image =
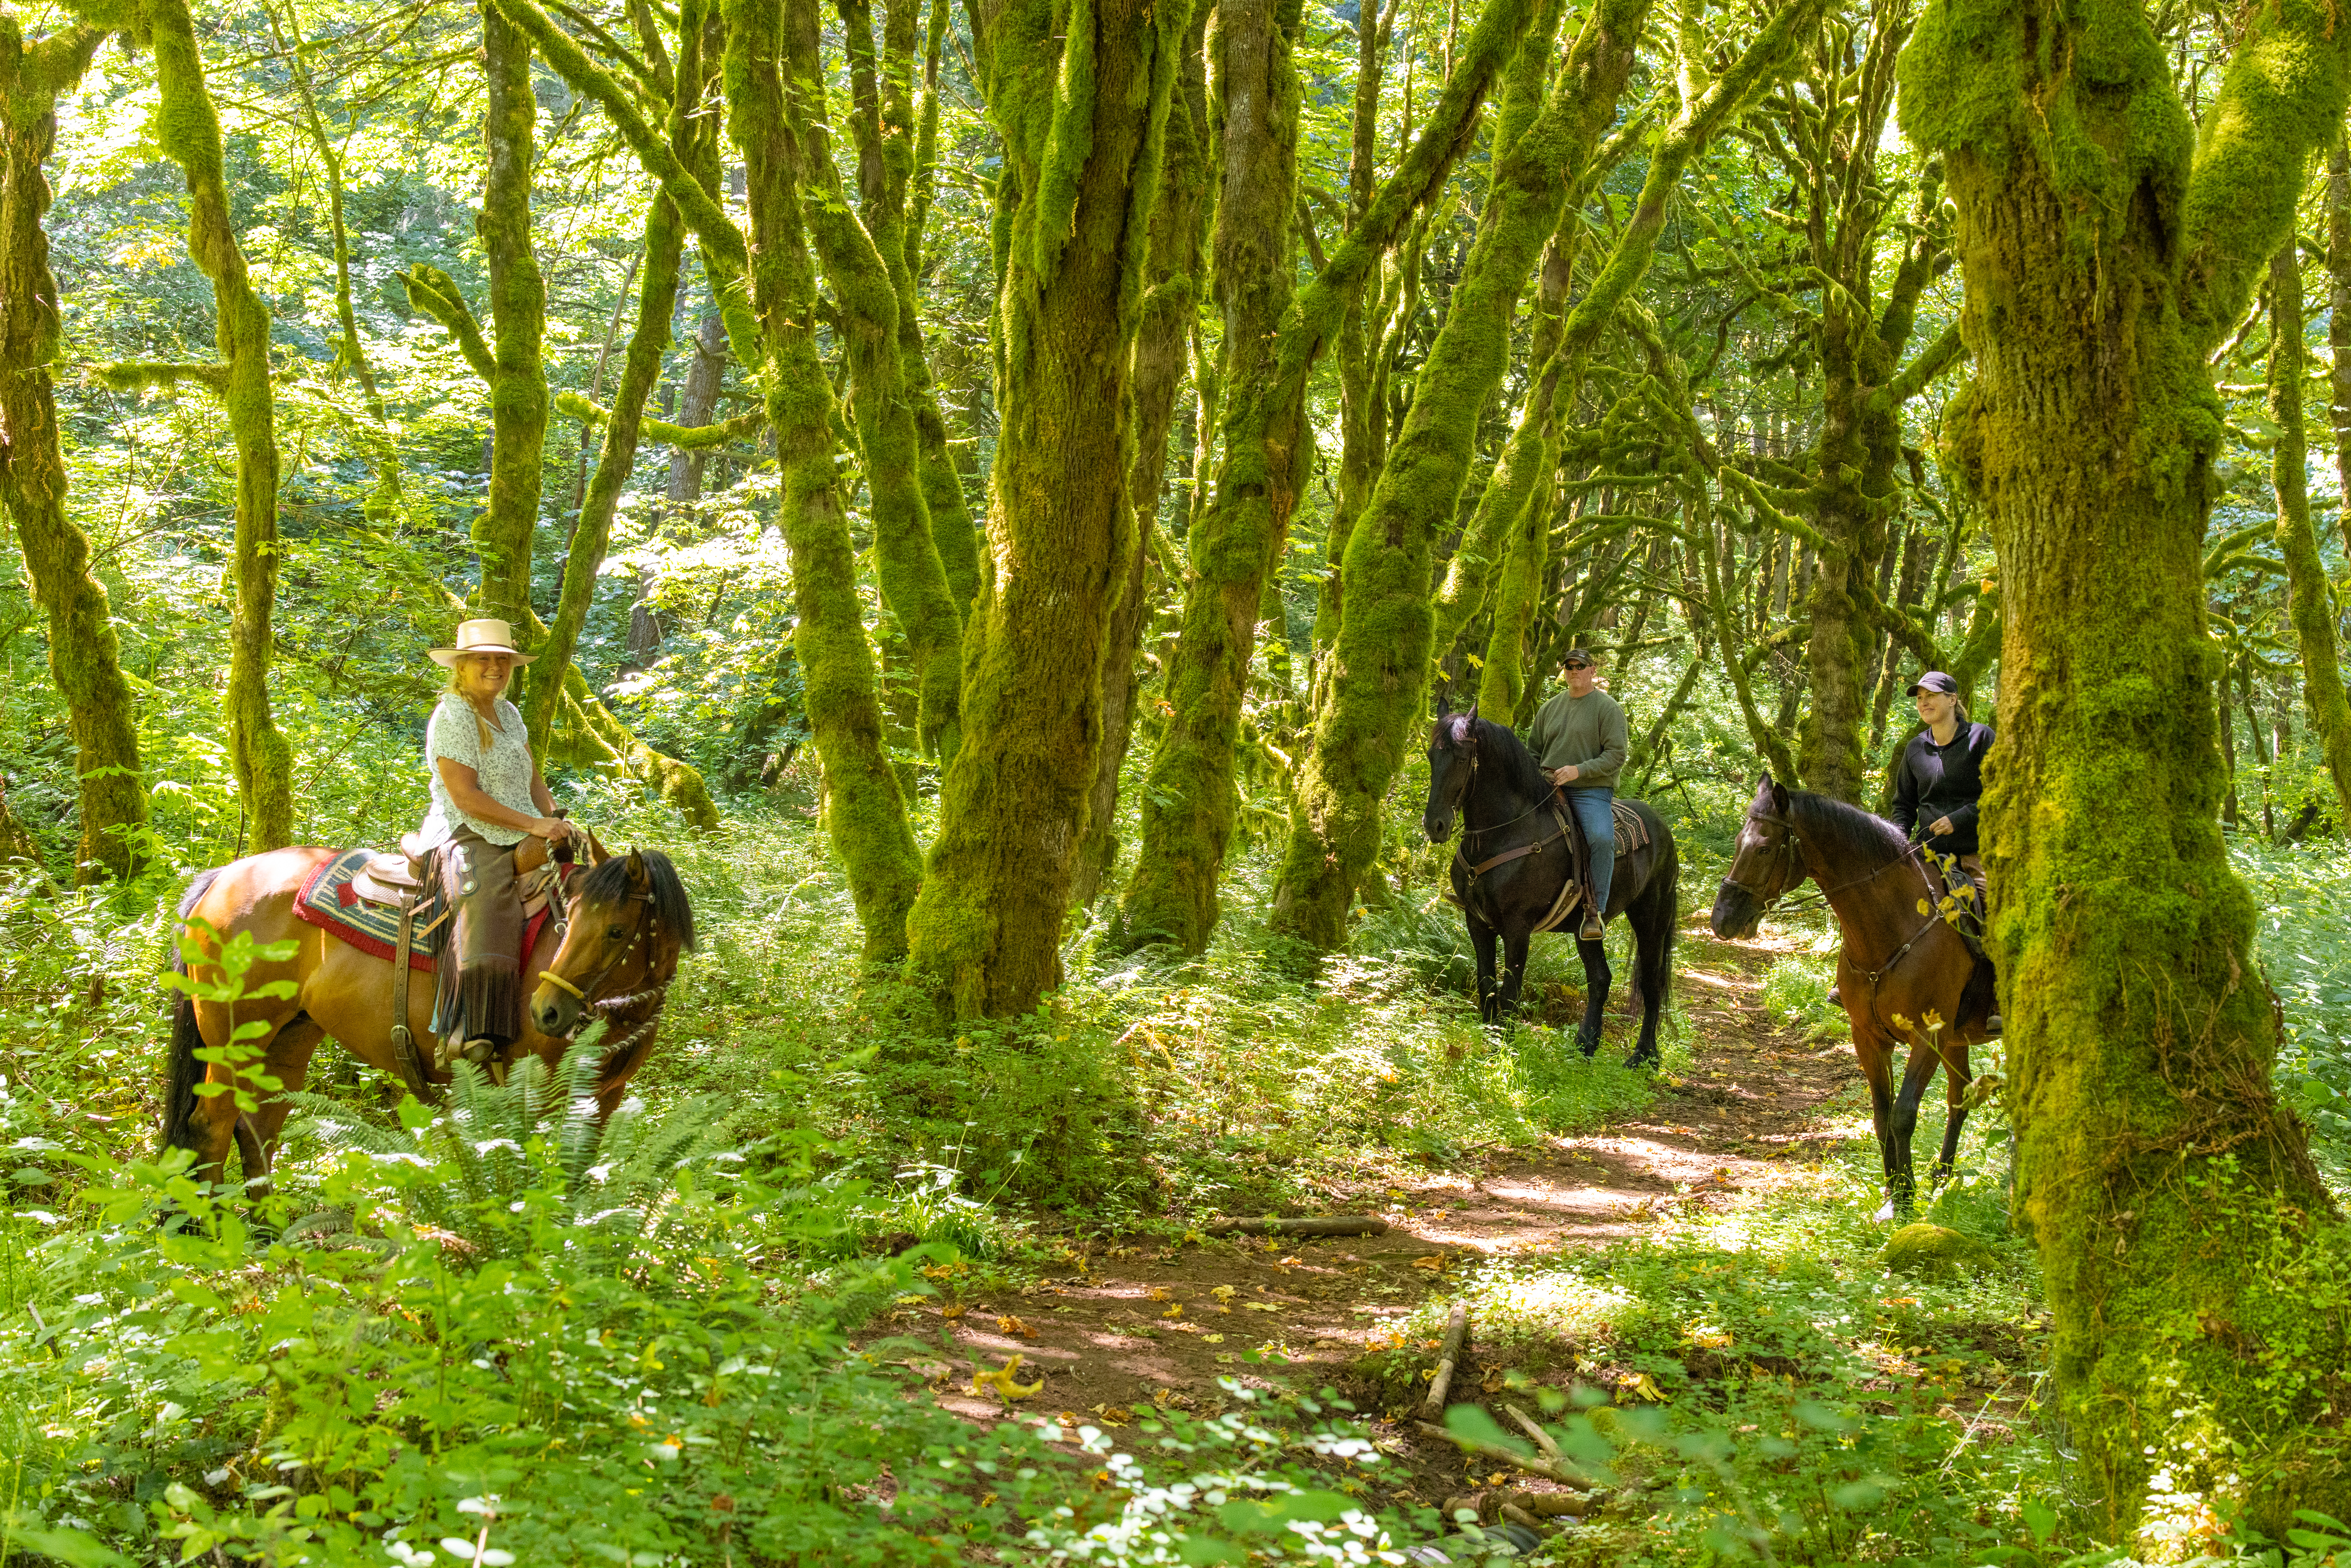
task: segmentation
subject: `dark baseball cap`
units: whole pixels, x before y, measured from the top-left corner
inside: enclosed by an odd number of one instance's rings
[[[1922,674],[1917,681],[1908,687],[1908,695],[1915,696],[1924,691],[1957,696],[1959,693],[1959,685],[1950,674],[1938,671],[1930,671]]]
[[[1591,653],[1582,648],[1572,648],[1562,656],[1561,664],[1562,669],[1572,668],[1580,665],[1596,665],[1596,661]]]

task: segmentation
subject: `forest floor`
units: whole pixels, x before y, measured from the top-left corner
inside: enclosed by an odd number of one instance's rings
[[[1325,1213],[1376,1215],[1390,1226],[1384,1236],[1336,1239],[1072,1236],[1068,1264],[990,1291],[968,1284],[956,1267],[934,1270],[937,1299],[905,1298],[872,1327],[902,1344],[915,1337],[937,1348],[908,1358],[945,1406],[980,1422],[1008,1418],[1116,1430],[1161,1406],[1209,1414],[1234,1404],[1230,1388],[1266,1385],[1270,1370],[1298,1392],[1332,1387],[1373,1420],[1374,1437],[1416,1473],[1419,1500],[1435,1503],[1466,1468],[1452,1446],[1416,1435],[1411,1407],[1422,1385],[1375,1374],[1383,1360],[1424,1379],[1439,1343],[1426,1326],[1479,1263],[1606,1248],[1704,1213],[1721,1214],[1819,1178],[1822,1159],[1868,1129],[1854,1092],[1861,1082],[1850,1045],[1773,1020],[1760,1001],[1762,973],[1787,949],[1769,939],[1725,942],[1708,933],[1702,911],[1686,924],[1676,963],[1681,1009],[1693,1031],[1689,1071],[1660,1083],[1654,1103],[1580,1136],[1548,1138],[1538,1147],[1488,1151],[1412,1177],[1332,1192]],[[1468,1349],[1453,1384],[1455,1400],[1499,1392],[1525,1343],[1481,1346],[1473,1315]],[[975,1388],[974,1375],[998,1370],[1018,1354],[1017,1384],[1044,1385],[1013,1404]],[[1616,1368],[1579,1363],[1577,1368],[1605,1386]]]

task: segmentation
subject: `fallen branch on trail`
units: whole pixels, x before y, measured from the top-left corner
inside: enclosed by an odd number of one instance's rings
[[[1222,1218],[1210,1221],[1205,1228],[1210,1235],[1280,1235],[1311,1237],[1380,1236],[1390,1228],[1384,1221],[1372,1217],[1346,1216],[1327,1218]]]
[[[1419,1418],[1425,1423],[1436,1420],[1442,1415],[1451,1382],[1464,1342],[1468,1324],[1466,1305],[1458,1301],[1452,1306],[1436,1371],[1418,1412]]]
[[[1566,1459],[1557,1463],[1542,1458],[1520,1455],[1510,1448],[1471,1437],[1428,1421],[1416,1421],[1416,1427],[1423,1436],[1453,1443],[1470,1454],[1511,1466],[1527,1473],[1572,1487],[1589,1490],[1598,1487],[1599,1481]]]

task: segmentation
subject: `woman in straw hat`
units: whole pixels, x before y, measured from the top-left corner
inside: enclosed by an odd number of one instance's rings
[[[485,1061],[522,1033],[521,910],[516,888],[515,846],[531,834],[560,842],[578,831],[554,814],[553,800],[531,756],[522,715],[503,697],[513,671],[533,659],[514,647],[510,623],[501,619],[477,619],[460,623],[454,646],[430,649],[430,656],[450,670],[449,687],[430,718],[424,749],[433,805],[422,827],[424,841],[439,846],[439,875],[455,915],[441,964],[433,1030],[443,1044],[443,1064],[454,1054]]]

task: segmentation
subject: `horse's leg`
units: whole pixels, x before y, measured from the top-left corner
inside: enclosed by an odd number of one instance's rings
[[[1908,1204],[1908,1196],[1900,1189],[1905,1174],[1897,1166],[1892,1126],[1894,1116],[1894,1094],[1891,1071],[1892,1043],[1875,1034],[1855,1030],[1855,1043],[1859,1064],[1870,1092],[1873,1129],[1880,1149],[1887,1198],[1875,1217],[1880,1222],[1892,1218],[1900,1206]],[[1907,1166],[1907,1144],[1904,1162]]]
[[[1967,1113],[1966,1096],[1971,1081],[1967,1043],[1962,1039],[1945,1045],[1943,1053],[1947,1089],[1947,1123],[1938,1158],[1929,1175],[1930,1189],[1938,1187],[1949,1178],[1955,1166],[1957,1151]]]
[[[310,1059],[325,1030],[305,1015],[298,1015],[271,1036],[262,1071],[279,1082],[283,1090],[263,1098],[256,1111],[238,1119],[238,1141],[244,1158],[247,1196],[256,1198],[269,1197],[275,1155],[292,1104],[284,1095],[304,1089]]]
[[[1522,929],[1510,934],[1503,938],[1504,966],[1500,978],[1496,1010],[1498,1022],[1509,1027],[1515,1021],[1531,947],[1531,932]]]
[[[1481,918],[1465,908],[1464,918],[1476,954],[1477,968],[1477,986],[1481,1020],[1489,1024],[1499,1022],[1495,956],[1497,932]]]
[[[1914,1212],[1916,1184],[1911,1154],[1919,1104],[1940,1061],[1931,1036],[1913,1040],[1906,1061],[1903,1082],[1894,1102],[1886,1150],[1890,1196],[1896,1217],[1907,1222]]]
[[[1586,977],[1586,1007],[1578,1030],[1577,1042],[1582,1054],[1588,1058],[1595,1053],[1600,1043],[1602,1020],[1613,978],[1604,943],[1577,936],[1577,948]]]

